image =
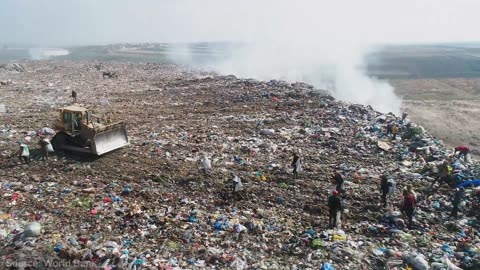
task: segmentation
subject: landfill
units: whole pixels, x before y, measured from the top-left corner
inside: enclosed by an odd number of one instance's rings
[[[473,158],[460,159],[438,139],[419,126],[390,113],[381,113],[368,106],[352,104],[336,100],[326,92],[304,83],[279,81],[261,81],[221,75],[184,66],[139,63],[47,61],[26,61],[0,67],[0,81],[9,81],[0,86],[0,102],[6,110],[0,113],[0,269],[362,269],[480,269],[479,207],[480,193],[474,180],[480,179],[478,162]],[[77,93],[77,102],[99,114],[127,123],[129,146],[99,157],[56,151],[45,161],[40,161],[38,141],[40,135],[51,139],[55,131],[52,124],[58,116],[57,109],[72,104],[71,90]],[[337,171],[345,177],[341,225],[329,229],[327,200],[335,186],[333,175]],[[402,190],[410,184],[418,196],[413,229],[405,226],[406,218],[401,214]],[[381,205],[380,178],[384,173],[395,179],[397,188],[385,208]],[[457,177],[452,185],[432,184],[438,173],[438,167],[446,159]],[[450,217],[456,184],[466,186],[458,218]],[[19,141],[30,147],[30,163],[22,164],[17,155]],[[292,175],[292,157],[295,152],[301,157],[302,169],[295,180]],[[394,138],[385,131],[392,122],[399,126],[399,134]],[[116,72],[116,77],[103,77],[102,72]],[[232,188],[232,174],[237,184],[240,180],[241,188]]]

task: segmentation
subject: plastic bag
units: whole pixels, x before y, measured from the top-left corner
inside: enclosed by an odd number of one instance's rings
[[[331,264],[327,263],[323,263],[320,269],[321,270],[335,270],[333,266]]]
[[[27,145],[23,144],[21,145],[22,149],[21,156],[24,157],[28,157],[29,155],[29,150]]]
[[[55,133],[56,132],[52,129],[48,127],[45,127],[41,129],[41,132],[46,135],[54,135]]]
[[[49,142],[51,141],[45,140],[48,144],[47,145],[47,151],[50,152],[54,152],[54,150],[52,144]]]

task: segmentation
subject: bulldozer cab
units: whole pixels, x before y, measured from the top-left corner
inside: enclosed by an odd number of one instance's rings
[[[55,124],[55,128],[72,134],[79,133],[82,129],[82,121],[86,120],[88,114],[86,109],[81,107],[74,106],[71,106],[59,109],[59,117]]]
[[[57,133],[54,147],[72,150],[82,152],[88,152],[93,154],[100,155],[122,147],[128,144],[128,140],[125,122],[112,123],[109,121],[102,123],[101,119],[93,114],[85,108],[74,105],[59,109],[59,117],[54,125]]]

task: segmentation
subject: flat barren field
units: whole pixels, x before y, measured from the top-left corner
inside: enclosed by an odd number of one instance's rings
[[[409,113],[409,117],[415,122],[423,126],[433,134],[444,141],[447,145],[454,147],[463,144],[470,146],[474,155],[478,156],[480,148],[480,78],[443,78],[439,79],[399,79],[391,80],[392,85],[395,87],[396,92],[403,100],[403,109]]]

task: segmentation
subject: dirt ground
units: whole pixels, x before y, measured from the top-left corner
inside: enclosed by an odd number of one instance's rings
[[[480,153],[480,78],[447,78],[443,79],[399,79],[390,81],[395,88],[396,93],[403,99],[403,109],[408,112],[411,120],[425,127],[428,131],[444,141],[449,147],[454,147],[460,145],[467,145],[472,149],[472,153],[478,157]]]

